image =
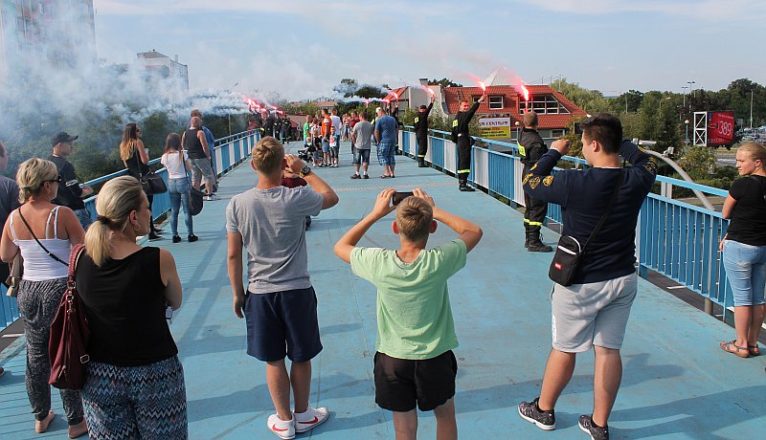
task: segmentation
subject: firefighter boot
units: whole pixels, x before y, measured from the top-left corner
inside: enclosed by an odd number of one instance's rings
[[[467,176],[463,177],[465,175],[461,175],[459,178],[459,190],[463,192],[471,192],[475,191],[472,187],[468,186],[467,181]]]
[[[527,248],[529,252],[552,252],[553,249],[549,246],[544,244],[540,239],[539,231],[537,228],[533,229],[530,228],[527,232],[527,240],[529,244]]]
[[[530,232],[530,228],[529,225],[525,224],[525,238],[524,247],[528,249],[530,246],[531,241],[530,236],[531,236]]]
[[[426,162],[425,164],[425,159],[423,157],[419,157],[418,160],[418,167],[427,167]]]

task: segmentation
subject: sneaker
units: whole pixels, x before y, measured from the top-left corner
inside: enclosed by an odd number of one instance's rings
[[[207,195],[202,198],[206,201],[211,201],[215,200],[214,196],[212,195]]]
[[[369,175],[367,174],[365,174],[361,177],[364,179],[369,179]]]
[[[541,411],[538,406],[539,397],[530,402],[521,402],[518,406],[518,412],[521,417],[529,422],[534,424],[539,428],[546,431],[555,430],[555,414],[553,410],[549,411]]]
[[[581,430],[587,434],[589,434],[592,440],[608,440],[609,438],[608,426],[603,427],[599,427],[595,425],[593,421],[592,416],[588,415],[580,415],[578,424]]]
[[[350,177],[352,179],[359,179],[362,177],[358,174],[355,174]]]
[[[150,241],[154,241],[161,240],[162,238],[162,237],[153,231],[149,233],[148,240]]]
[[[196,235],[192,234],[191,233],[188,237],[188,241],[190,242],[194,242],[198,241],[198,237]]]
[[[172,238],[172,242],[174,243],[178,243],[182,241],[181,237],[177,235],[174,235]]]
[[[329,418],[329,412],[325,407],[315,408],[309,407],[307,411],[303,413],[295,413],[293,417],[295,421],[295,433],[304,433],[312,430],[324,422]]]
[[[295,428],[294,420],[285,421],[280,419],[277,414],[273,414],[268,417],[267,425],[270,430],[279,438],[287,440],[294,439],[296,431]]]

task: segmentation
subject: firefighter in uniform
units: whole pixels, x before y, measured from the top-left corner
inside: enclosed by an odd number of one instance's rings
[[[435,97],[431,94],[429,107],[422,105],[419,107],[417,115],[414,120],[416,139],[418,145],[418,149],[417,153],[418,157],[418,167],[427,167],[425,162],[428,146],[428,116],[433,107]]]
[[[470,172],[472,139],[469,133],[469,125],[471,120],[481,103],[486,99],[486,92],[469,108],[468,101],[462,101],[460,105],[460,109],[452,123],[452,140],[456,143],[458,152],[458,159],[457,174],[459,182],[459,190],[470,192],[475,190],[467,184],[468,176]]]
[[[518,143],[521,161],[524,165],[523,176],[528,175],[535,166],[537,161],[549,150],[537,130],[538,118],[536,112],[526,112],[523,118],[524,127],[520,136]],[[532,199],[525,191],[524,196],[525,204],[524,224],[526,232],[525,247],[531,252],[551,252],[552,248],[544,244],[540,238],[540,231],[547,213],[547,202]]]

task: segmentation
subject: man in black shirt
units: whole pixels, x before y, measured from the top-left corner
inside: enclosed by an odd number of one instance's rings
[[[52,155],[47,159],[54,162],[58,170],[62,182],[59,186],[57,196],[52,202],[59,205],[66,206],[74,211],[84,229],[88,227],[92,221],[90,214],[86,208],[83,199],[93,194],[92,188],[86,185],[82,185],[79,181],[73,166],[66,158],[73,152],[73,143],[79,136],[71,136],[65,132],[59,132],[52,140]]]
[[[622,374],[620,351],[631,306],[637,292],[637,275],[635,269],[635,232],[638,214],[656,176],[656,166],[649,156],[627,141],[622,141],[622,129],[619,119],[609,114],[601,114],[582,122],[583,155],[592,167],[586,170],[563,170],[552,176],[551,172],[556,163],[570,149],[569,141],[557,140],[523,179],[524,190],[531,198],[561,205],[564,221],[562,235],[571,236],[583,246],[602,217],[608,211],[605,223],[583,252],[571,285],[567,287],[555,283],[552,295],[552,348],[547,362],[540,396],[530,402],[522,402],[518,408],[520,416],[544,430],[555,429],[554,405],[572,376],[575,365],[576,354],[594,348],[595,354],[594,383],[594,407],[591,415],[582,415],[579,420],[580,428],[593,438],[609,439],[607,422],[617,394]],[[616,184],[619,188],[610,210],[610,205]],[[632,165],[623,169],[620,156]]]
[[[537,130],[538,118],[536,112],[526,112],[523,118],[524,127],[520,136],[518,145],[521,161],[524,165],[523,175],[526,176],[548,149]],[[544,244],[540,238],[540,232],[547,213],[547,202],[534,199],[524,193],[525,207],[524,224],[526,232],[525,247],[531,252],[551,252],[552,248]]]
[[[469,108],[468,100],[460,102],[460,108],[453,121],[452,126],[452,140],[456,143],[458,154],[458,164],[456,173],[458,177],[460,191],[471,192],[475,190],[467,184],[471,166],[471,156],[472,140],[469,131],[469,124],[480,104],[486,97],[486,92]]]
[[[429,106],[421,105],[418,110],[418,113],[414,120],[415,130],[418,147],[418,167],[428,167],[425,163],[425,158],[427,153],[428,143],[428,116],[433,107],[435,97],[431,94]]]

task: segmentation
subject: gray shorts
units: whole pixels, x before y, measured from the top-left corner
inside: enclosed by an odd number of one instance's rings
[[[566,287],[555,283],[551,297],[552,309],[552,345],[554,349],[569,353],[588,351],[593,345],[613,349],[621,348],[631,307],[637,292],[637,274],[633,273],[625,276],[605,281],[583,284],[578,284]]]
[[[210,159],[206,158],[200,159],[191,159],[192,165],[192,182],[195,187],[199,185],[203,177],[209,181],[213,181],[215,177]]]

